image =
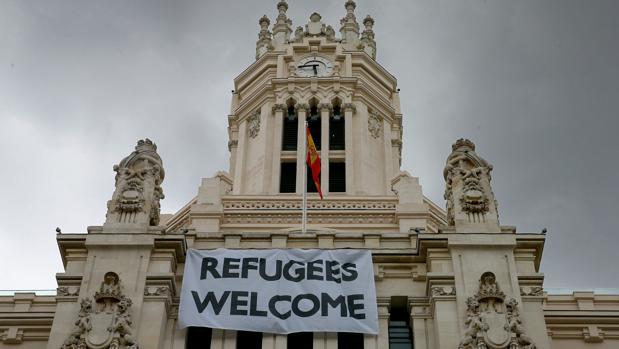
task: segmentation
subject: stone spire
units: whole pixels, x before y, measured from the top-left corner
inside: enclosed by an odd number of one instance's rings
[[[447,218],[449,226],[455,226],[457,232],[470,233],[500,232],[497,205],[490,183],[492,166],[482,158],[476,154],[474,143],[467,139],[459,139],[452,146],[452,152],[449,156],[443,172],[446,183],[446,188],[444,196],[447,203]]]
[[[130,227],[133,231],[136,226],[140,227],[155,226],[159,225],[160,201],[164,197],[161,185],[165,175],[161,158],[158,154],[156,145],[148,139],[138,141],[134,151],[113,168],[116,173],[115,182],[115,190],[111,199],[108,203],[105,227]]]
[[[360,49],[364,50],[370,56],[375,59],[376,57],[376,48],[375,35],[373,29],[374,22],[373,18],[368,14],[363,21],[365,28],[361,35],[360,44]]]
[[[273,42],[272,35],[268,28],[270,21],[264,14],[259,20],[259,24],[261,29],[258,35],[258,40],[256,43],[256,59],[260,58],[265,53],[273,50]]]
[[[280,46],[286,44],[290,40],[290,36],[292,32],[292,21],[287,17],[286,12],[288,8],[288,5],[286,1],[282,0],[277,5],[278,15],[275,23],[273,26],[273,34],[274,42],[275,46]]]
[[[356,49],[358,44],[359,38],[359,25],[357,21],[355,16],[354,11],[356,7],[356,3],[351,0],[347,0],[345,6],[347,12],[346,16],[340,20],[341,28],[340,26],[340,31],[342,42],[346,47],[348,49]]]

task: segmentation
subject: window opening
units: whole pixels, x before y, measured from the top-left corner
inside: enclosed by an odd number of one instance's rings
[[[287,340],[287,349],[313,349],[313,332],[298,332],[289,334],[288,333]]]
[[[329,192],[346,192],[346,167],[344,162],[329,162]]]
[[[211,345],[212,329],[205,327],[188,327],[187,332],[185,349],[210,349]]]
[[[282,146],[282,150],[287,151],[297,151],[298,127],[298,119],[294,107],[290,106],[287,111],[287,113],[284,117],[283,123]]]
[[[296,162],[282,162],[280,169],[280,193],[296,193]]]
[[[388,330],[389,338],[389,349],[414,349],[412,333],[410,325],[410,315],[408,311],[408,297],[404,296],[392,296],[390,304],[390,313]]]
[[[345,150],[345,119],[341,113],[341,108],[337,105],[333,107],[333,114],[329,121],[329,146],[330,150]]]
[[[236,349],[262,349],[262,332],[244,331],[237,331],[237,340]]]
[[[308,193],[317,193],[318,191],[316,186],[313,180],[311,169],[309,166],[305,166],[307,174],[306,180],[307,178],[307,184],[306,188]]]
[[[364,339],[363,334],[359,333],[340,332],[338,335],[338,349],[364,349]]]
[[[307,120],[310,131],[317,150],[321,150],[321,119],[318,113],[318,109],[315,105],[310,108],[310,115]]]

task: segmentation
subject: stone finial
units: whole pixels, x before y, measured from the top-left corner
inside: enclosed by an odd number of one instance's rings
[[[288,5],[286,1],[280,1],[277,5],[278,15],[275,23],[273,27],[273,39],[275,46],[286,44],[290,39],[290,35],[292,32],[292,21],[287,17],[286,13],[288,9]]]
[[[494,232],[500,232],[497,205],[491,186],[491,176],[492,166],[482,158],[475,153],[475,145],[469,139],[459,139],[452,147],[452,152],[449,156],[443,172],[446,183],[446,188],[444,196],[447,203],[447,216],[448,224],[456,227],[456,231],[473,233]]]
[[[160,200],[164,198],[163,191],[161,187],[165,174],[161,158],[158,154],[156,145],[148,139],[138,141],[134,151],[113,168],[116,173],[115,182],[115,190],[111,199],[108,203],[108,208],[105,226],[120,225],[155,226],[159,224]]]
[[[268,29],[270,22],[266,15],[263,15],[258,22],[260,26],[260,31],[258,35],[258,39],[256,43],[256,59],[260,58],[264,54],[268,52],[273,50],[273,44],[272,33]]]
[[[359,25],[357,21],[355,16],[354,11],[356,7],[356,2],[349,0],[345,2],[345,7],[347,12],[344,18],[340,19],[341,28],[340,26],[340,31],[342,39],[342,43],[349,49],[356,49],[358,44],[359,38]]]
[[[367,15],[363,21],[365,28],[361,35],[360,43],[359,48],[363,50],[374,59],[376,58],[376,48],[375,35],[373,29],[374,21],[371,16]]]

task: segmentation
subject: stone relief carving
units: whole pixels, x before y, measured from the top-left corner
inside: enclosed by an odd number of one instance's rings
[[[431,293],[433,297],[442,296],[454,296],[456,295],[456,291],[455,287],[451,286],[432,286],[431,289]]]
[[[371,136],[376,139],[381,135],[383,128],[382,119],[378,113],[374,112],[370,112],[368,119],[368,132],[369,130]]]
[[[298,43],[303,41],[303,39],[305,36],[305,32],[302,26],[298,26],[295,31],[294,34],[294,42]]]
[[[144,288],[144,296],[167,296],[169,293],[169,288],[165,286],[149,286]]]
[[[520,287],[520,290],[521,296],[543,296],[543,287],[539,286],[531,286],[529,287]]]
[[[481,276],[477,293],[467,299],[466,328],[465,334],[457,349],[500,349],[504,348],[515,349],[535,349],[536,347],[531,338],[526,335],[523,327],[518,308],[518,303],[515,299],[511,298],[506,301],[506,294],[500,289],[493,272],[485,272]]]
[[[236,148],[238,145],[238,140],[230,140],[228,143],[228,150],[231,151],[232,151],[232,148]]]
[[[79,313],[73,330],[60,349],[139,349],[133,333],[130,309],[133,301],[122,293],[119,276],[113,272],[107,272],[99,290],[94,295],[95,304],[90,297],[81,299]]]
[[[139,140],[134,151],[113,168],[116,173],[115,180],[116,189],[112,198],[108,203],[108,210],[106,223],[141,223],[149,225],[159,225],[160,200],[164,198],[163,190],[160,185],[165,176],[161,159],[156,151],[157,147],[150,139]]]
[[[310,15],[310,20],[305,26],[305,36],[326,36],[326,26],[321,20],[322,18],[320,14],[315,12]]]
[[[343,103],[341,107],[345,112],[348,111],[356,112],[356,106],[352,103]]]
[[[493,203],[495,214],[497,205],[490,187],[492,166],[475,153],[475,147],[474,143],[466,139],[459,139],[452,147],[452,152],[449,156],[443,173],[446,181],[446,188],[444,196],[447,202],[447,216],[449,225],[455,225],[455,219],[459,212],[455,209],[457,205],[460,212],[464,213],[469,222],[486,222],[486,215],[490,210],[491,203]],[[498,223],[498,214],[496,218]]]
[[[61,286],[57,288],[57,296],[63,297],[66,296],[77,296],[79,295],[80,287],[78,286]]]
[[[260,113],[261,112],[257,111],[249,117],[247,121],[248,125],[248,133],[251,138],[255,138],[259,134],[260,128]]]

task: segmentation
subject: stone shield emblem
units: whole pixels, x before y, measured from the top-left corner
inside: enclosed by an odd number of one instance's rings
[[[115,319],[115,314],[111,313],[94,313],[90,315],[92,328],[86,335],[86,342],[89,348],[96,349],[107,348],[112,341],[113,337],[113,330]]]
[[[508,323],[507,319],[507,315],[504,313],[489,312],[487,313],[483,313],[482,316],[483,321],[488,325],[488,329],[484,333],[484,338],[487,344],[493,348],[503,348],[507,347],[510,341],[510,332],[506,328]]]

